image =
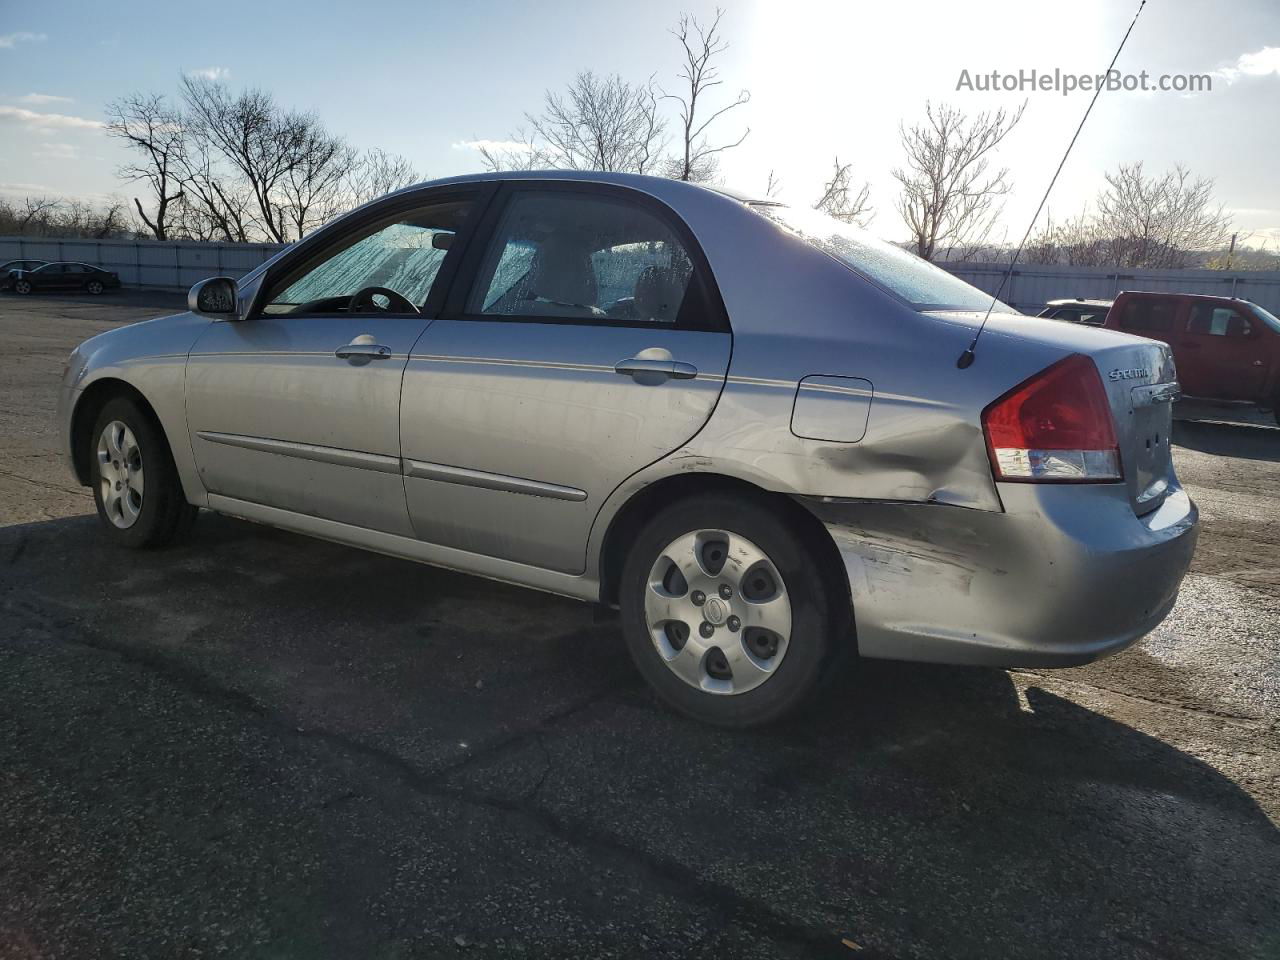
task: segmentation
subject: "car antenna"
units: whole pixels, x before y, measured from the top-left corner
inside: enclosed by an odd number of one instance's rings
[[[966,369],[973,364],[978,341],[997,302],[1011,276],[1018,259],[1069,155],[1102,90],[1103,85],[1099,84],[1070,141],[1021,241],[1015,251],[979,327],[970,343],[957,360],[956,364],[959,369]],[[1134,27],[1147,0],[1140,0],[1139,5],[1104,75],[1109,76]]]

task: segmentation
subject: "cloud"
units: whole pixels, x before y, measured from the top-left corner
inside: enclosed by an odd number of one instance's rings
[[[54,113],[42,113],[18,107],[8,106],[0,106],[0,122],[16,122],[32,128],[47,130],[51,128],[76,129],[100,129],[105,126],[102,122],[69,115]]]
[[[1211,75],[1223,79],[1230,85],[1243,77],[1259,77],[1273,75],[1280,76],[1280,47],[1266,46],[1257,51],[1241,54],[1233,65],[1213,71]]]
[[[42,184],[24,183],[0,183],[0,193],[27,195],[36,196],[49,194],[55,192],[52,188]]]
[[[71,144],[62,142],[51,142],[32,152],[32,157],[39,158],[61,160],[78,159],[78,148]]]
[[[473,139],[454,142],[452,145],[453,149],[466,150],[484,150],[500,152],[506,151],[521,153],[532,152],[529,144],[520,141],[512,140]]]
[[[189,76],[206,79],[212,81],[224,80],[230,76],[231,71],[227,68],[219,66],[212,66],[188,71]]]
[[[63,96],[37,93],[30,93],[23,96],[16,98],[18,102],[35,105],[40,105],[54,103],[68,103],[73,102],[72,98]]]
[[[20,43],[33,42],[41,42],[47,39],[46,35],[42,33],[35,33],[22,31],[8,34],[0,35],[0,49],[12,49]]]

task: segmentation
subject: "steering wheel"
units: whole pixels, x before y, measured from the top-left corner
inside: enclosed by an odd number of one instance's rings
[[[419,308],[398,292],[381,286],[370,286],[360,290],[351,297],[347,307],[347,313],[403,313],[420,314]],[[389,302],[385,308],[376,304],[373,298],[378,295],[385,297]]]

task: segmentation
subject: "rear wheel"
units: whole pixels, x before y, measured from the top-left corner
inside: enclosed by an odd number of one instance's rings
[[[640,534],[625,564],[619,591],[625,639],[638,668],[662,699],[680,711],[702,721],[726,727],[749,727],[774,721],[801,705],[817,687],[848,619],[833,608],[827,581],[800,537],[774,512],[751,499],[722,495],[702,495],[675,504],[658,514]]]
[[[167,444],[160,428],[129,398],[119,397],[107,402],[100,412],[90,438],[90,475],[99,517],[111,538],[122,545],[132,547],[154,547],[176,542],[188,533],[197,513],[196,508],[187,503]]]
[[[98,280],[90,280],[86,285],[86,291],[92,295],[100,295],[104,289],[102,282]]]
[[[13,288],[16,293],[24,295],[29,295],[32,291],[32,286],[29,280],[22,279],[18,279],[15,283]]]

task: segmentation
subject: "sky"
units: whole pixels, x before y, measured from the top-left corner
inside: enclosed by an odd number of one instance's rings
[[[233,86],[267,88],[286,106],[312,111],[355,144],[405,154],[428,179],[481,169],[474,141],[506,139],[541,102],[544,90],[561,88],[584,68],[675,89],[681,51],[669,31],[683,11],[708,19],[715,0],[400,2],[221,2],[213,6],[145,0],[120,4],[2,1],[0,23],[0,194],[130,198],[138,192],[114,174],[127,155],[101,128],[105,102],[132,91],[174,92],[183,72],[220,76]],[[781,200],[809,204],[818,196],[836,155],[872,185],[873,231],[889,240],[906,239],[891,170],[903,162],[898,128],[922,118],[926,101],[951,104],[971,114],[1026,103],[1024,118],[994,160],[1009,169],[1012,188],[993,239],[1014,242],[1025,229],[1092,93],[957,90],[962,76],[1026,70],[1094,74],[1104,70],[1136,9],[1136,0],[912,0],[898,3],[806,0],[721,1],[727,51],[721,59],[722,99],[748,89],[751,102],[719,120],[712,134],[731,140],[750,128],[743,145],[722,155],[721,177],[726,186],[762,194],[771,170],[781,182]],[[1055,220],[1077,213],[1096,196],[1106,171],[1137,160],[1156,173],[1180,163],[1215,182],[1215,194],[1253,244],[1280,245],[1280,4],[1277,0],[1149,0],[1116,68],[1129,73],[1211,75],[1210,92],[1104,91],[1047,204]]]

